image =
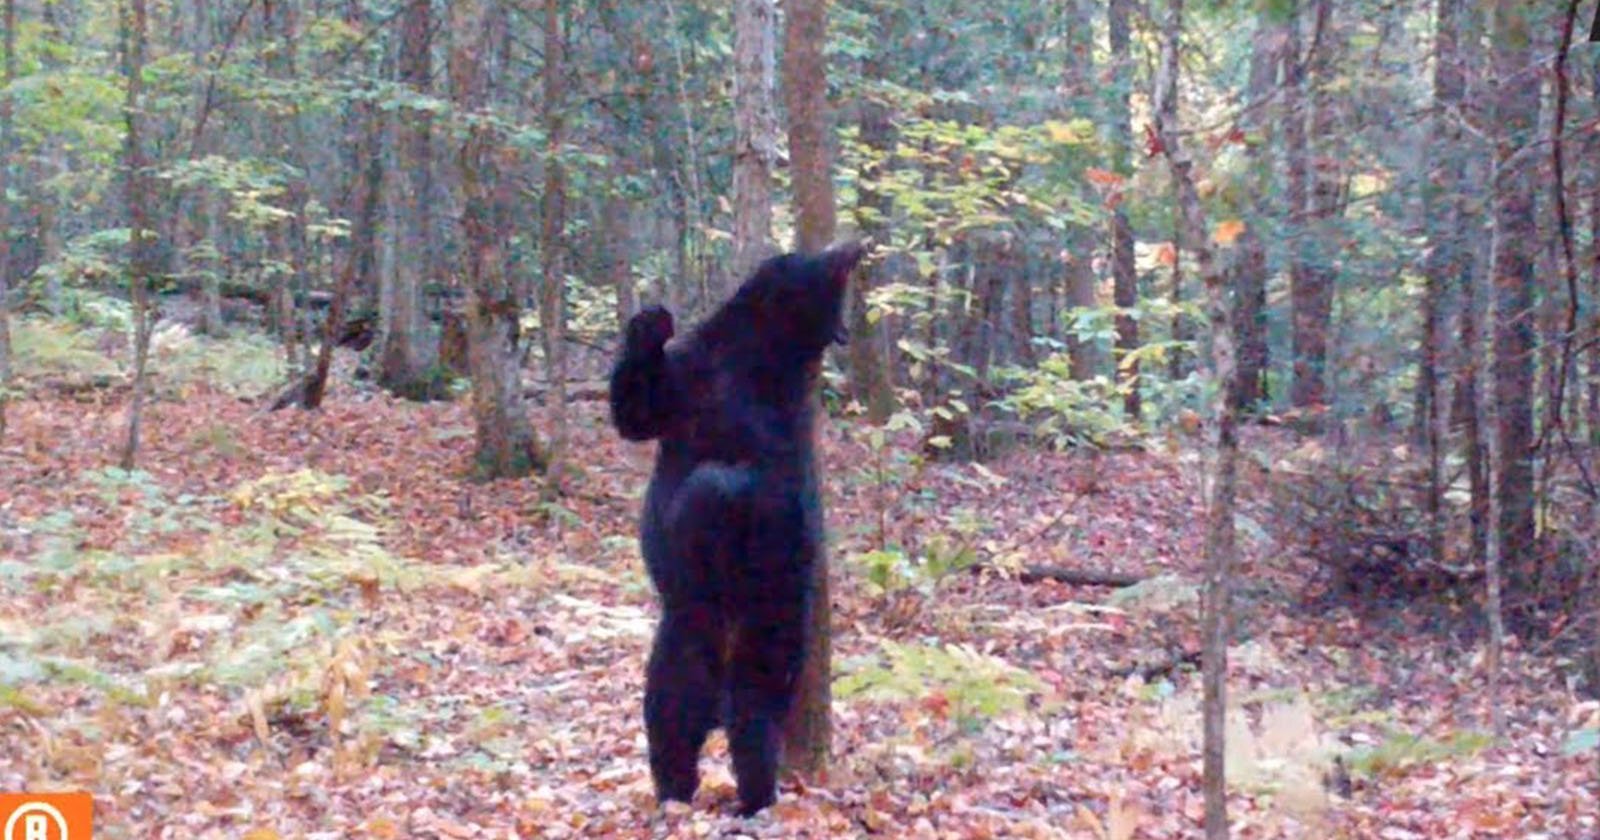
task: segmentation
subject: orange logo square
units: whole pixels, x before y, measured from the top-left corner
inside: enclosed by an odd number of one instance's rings
[[[91,840],[93,800],[90,793],[50,793],[28,794],[0,793],[0,840]]]

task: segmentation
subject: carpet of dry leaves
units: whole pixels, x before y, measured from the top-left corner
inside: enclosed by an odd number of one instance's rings
[[[412,405],[342,385],[322,412],[277,411],[199,387],[150,405],[140,466],[169,498],[209,499],[216,528],[244,527],[237,487],[258,477],[307,469],[350,479],[346,492],[383,499],[382,547],[424,571],[402,586],[353,575],[360,596],[313,679],[246,691],[166,673],[231,630],[203,619],[198,577],[171,577],[163,597],[137,596],[67,573],[48,586],[0,586],[0,790],[90,789],[101,838],[696,837],[1172,838],[1198,836],[1201,816],[1196,613],[1190,594],[1201,563],[1198,461],[1178,449],[1088,457],[1025,452],[979,468],[935,465],[886,490],[856,472],[875,458],[841,421],[824,429],[838,660],[872,654],[883,640],[962,645],[1033,674],[1044,686],[1023,707],[962,727],[940,691],[898,700],[856,696],[836,701],[830,775],[752,820],[735,819],[724,741],[714,735],[695,806],[656,809],[648,784],[639,703],[654,605],[630,537],[651,449],[617,441],[593,402],[578,409],[564,497],[548,505],[536,479],[477,484],[465,479],[472,428],[463,404]],[[1600,713],[1573,693],[1550,655],[1513,646],[1500,698],[1505,737],[1473,741],[1490,719],[1480,642],[1419,614],[1358,615],[1347,607],[1309,608],[1306,566],[1267,536],[1270,527],[1246,531],[1230,682],[1238,706],[1231,754],[1234,836],[1299,838],[1594,837],[1600,829],[1596,755],[1562,751],[1566,737]],[[149,567],[215,543],[215,532],[180,525],[151,536],[135,493],[110,493],[87,477],[115,461],[126,411],[121,399],[38,395],[13,404],[0,455],[0,560],[35,563],[49,516],[74,511],[82,549],[122,554]],[[976,555],[1077,569],[1174,576],[1176,597],[1115,601],[1111,590],[964,572],[944,581],[933,596],[874,594],[850,559],[873,547],[880,524],[898,541],[937,529],[953,510],[979,523],[970,540]],[[6,636],[89,627],[76,637],[33,641],[121,680],[114,685],[60,677],[10,682],[4,667],[21,655]],[[879,517],[879,508],[911,493],[937,502]]]

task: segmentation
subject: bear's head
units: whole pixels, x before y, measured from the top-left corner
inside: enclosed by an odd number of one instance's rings
[[[814,254],[788,253],[765,259],[710,321],[731,332],[749,332],[730,337],[739,342],[757,341],[762,352],[810,362],[820,357],[829,343],[845,341],[843,314],[848,277],[866,251],[860,242],[849,242]]]

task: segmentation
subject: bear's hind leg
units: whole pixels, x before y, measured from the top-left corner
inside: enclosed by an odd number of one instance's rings
[[[782,742],[783,723],[791,707],[804,654],[804,608],[797,598],[781,607],[764,605],[762,615],[745,618],[736,632],[731,667],[732,714],[729,729],[729,740],[742,815],[752,815],[775,801]]]
[[[647,671],[645,714],[651,769],[659,801],[691,801],[698,786],[698,756],[709,733],[717,724],[723,684],[722,646],[726,628],[716,610],[706,606],[667,608],[658,627]]]

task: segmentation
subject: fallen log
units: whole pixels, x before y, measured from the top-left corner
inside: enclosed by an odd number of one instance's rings
[[[1145,576],[1114,572],[1074,569],[1056,566],[1027,566],[1014,573],[1016,578],[1023,583],[1035,583],[1050,581],[1073,585],[1114,587],[1118,588],[1130,586],[1140,583],[1147,579]],[[994,566],[980,565],[971,566],[973,572],[977,573],[987,570],[996,570]]]
[[[1122,587],[1135,585],[1147,579],[1143,576],[1112,572],[1073,569],[1051,566],[1031,566],[1023,569],[1018,576],[1023,583],[1035,583],[1045,581],[1051,581],[1075,585]]]

